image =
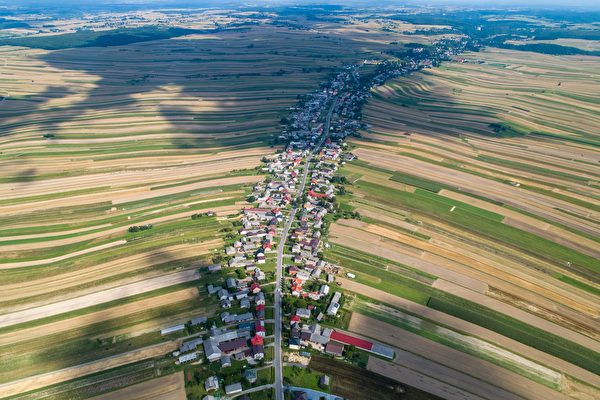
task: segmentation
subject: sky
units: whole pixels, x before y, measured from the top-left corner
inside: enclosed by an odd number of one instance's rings
[[[88,6],[94,7],[116,5],[146,5],[152,7],[166,7],[170,6],[191,8],[195,6],[200,7],[213,7],[226,4],[269,5],[294,4],[298,5],[305,4],[337,4],[348,5],[352,4],[362,6],[371,5],[375,6],[404,5],[461,5],[475,7],[485,7],[492,8],[507,7],[530,8],[563,8],[570,9],[577,8],[600,9],[600,0],[496,0],[492,1],[486,0],[0,0],[0,5],[11,7],[16,6],[42,7],[46,6],[55,7],[68,7],[76,6],[80,8]]]

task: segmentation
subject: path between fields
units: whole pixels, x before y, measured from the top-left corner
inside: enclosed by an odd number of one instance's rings
[[[501,346],[518,354],[545,365],[551,366],[555,369],[600,388],[600,376],[565,361],[487,329],[422,305],[354,281],[349,279],[338,277],[337,279],[344,288],[387,304],[410,312],[453,329],[478,337]]]
[[[125,244],[128,241],[124,240],[117,240],[119,241],[112,242],[97,246],[75,252],[53,258],[38,260],[18,262],[6,263],[0,263],[0,269],[7,269],[27,267],[43,265],[61,261],[78,256],[105,249]]]
[[[168,342],[146,347],[95,361],[74,366],[55,371],[21,379],[0,385],[0,393],[7,397],[48,386],[87,375],[150,358],[161,356],[177,349],[179,345],[177,341]]]
[[[141,281],[71,299],[38,307],[28,309],[4,315],[0,315],[0,328],[22,323],[73,311],[124,298],[140,294],[142,293],[199,279],[199,273],[195,270],[188,270]]]
[[[186,400],[185,384],[184,379],[184,371],[179,372],[140,383],[97,396],[91,398],[90,400],[120,400],[124,399],[131,400]]]
[[[465,288],[444,280],[439,279],[434,282],[433,287],[438,289],[468,300],[514,318],[545,331],[574,342],[600,353],[600,342],[544,319],[485,295],[474,292]]]

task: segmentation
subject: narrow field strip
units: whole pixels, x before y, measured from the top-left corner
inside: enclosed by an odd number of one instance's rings
[[[193,281],[199,279],[198,271],[190,270],[150,279],[118,287],[60,302],[3,315],[0,316],[0,328],[18,324],[60,314],[131,296],[165,287]]]

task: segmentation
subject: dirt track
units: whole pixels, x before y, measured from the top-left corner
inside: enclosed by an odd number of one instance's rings
[[[436,288],[466,299],[522,321],[548,332],[572,341],[600,353],[600,342],[597,341],[556,324],[526,312],[510,305],[484,295],[469,290],[444,280],[439,279],[432,285]]]
[[[6,383],[0,385],[0,392],[6,397],[37,389],[80,377],[146,359],[160,356],[175,350],[178,346],[178,342],[172,341],[147,347],[96,361],[75,366]]]
[[[484,328],[471,323],[413,302],[370,287],[345,278],[338,277],[337,280],[342,283],[342,287],[349,290],[366,296],[398,308],[403,309],[430,320],[491,342],[544,365],[551,366],[555,369],[596,386],[600,388],[600,377],[582,368],[576,366],[565,361]]]
[[[199,275],[197,271],[193,270],[189,270],[181,272],[175,273],[118,287],[90,294],[76,298],[34,308],[27,309],[9,314],[0,315],[0,327],[5,327],[76,310],[119,299],[136,295],[142,293],[199,279]]]
[[[462,388],[485,398],[494,399],[516,399],[525,398],[533,400],[565,399],[569,398],[545,386],[534,382],[515,373],[493,364],[462,352],[426,339],[420,336],[369,317],[354,313],[350,323],[350,330],[403,349],[396,349],[396,357],[394,363],[411,368],[457,387]]]
[[[125,244],[128,242],[125,240],[117,240],[119,241],[112,242],[97,246],[75,252],[52,258],[48,259],[18,262],[8,263],[4,263],[0,264],[0,269],[9,269],[43,265],[61,261],[74,257],[109,248]]]

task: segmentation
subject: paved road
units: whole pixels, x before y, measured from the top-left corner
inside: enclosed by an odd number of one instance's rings
[[[275,323],[274,333],[275,337],[274,345],[275,347],[274,356],[275,380],[274,384],[275,390],[275,400],[284,400],[283,387],[282,357],[281,353],[282,345],[281,340],[282,336],[281,332],[282,328],[281,309],[281,305],[283,285],[283,264],[284,252],[288,234],[296,214],[298,205],[296,204],[292,208],[282,231],[277,253],[276,276],[276,285],[274,305],[275,309],[274,315]],[[333,102],[328,113],[321,138],[317,144],[311,151],[306,159],[300,187],[296,195],[296,200],[303,195],[309,171],[309,163],[313,156],[321,147],[329,135],[330,124],[332,114],[338,103],[337,97]]]

